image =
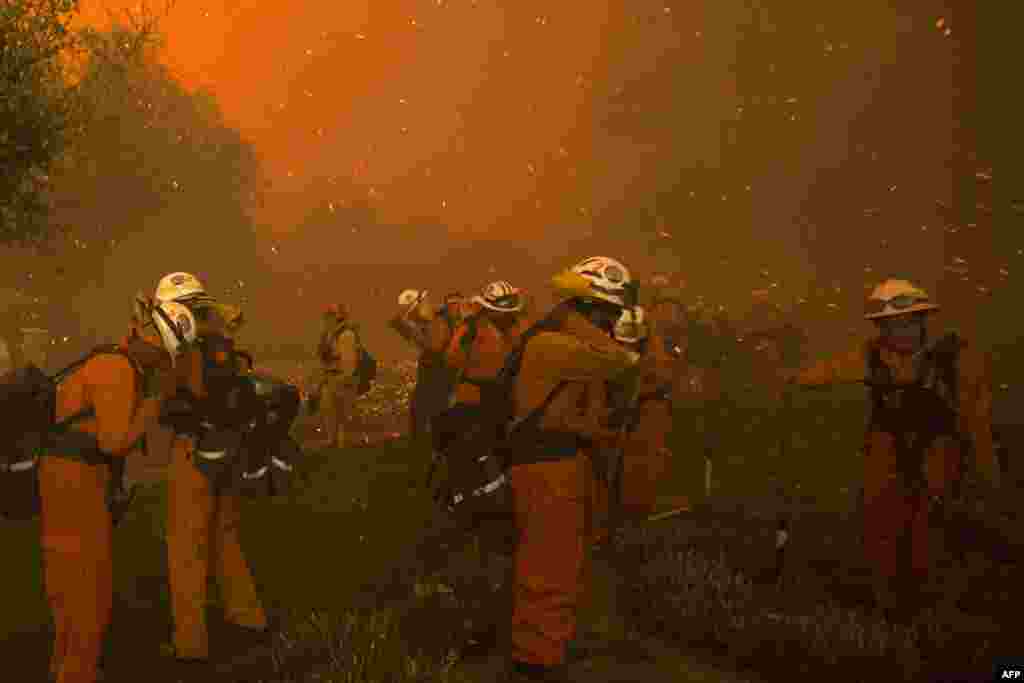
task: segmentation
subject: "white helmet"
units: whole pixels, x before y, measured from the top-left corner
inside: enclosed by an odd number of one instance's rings
[[[648,332],[644,310],[640,305],[635,307],[623,309],[622,313],[614,329],[614,338],[621,343],[634,344],[642,341],[647,338]]]
[[[421,292],[417,290],[407,289],[400,294],[398,300],[398,305],[404,307],[410,306],[420,300],[421,296],[426,294],[426,292]]]
[[[623,264],[616,260],[606,257],[591,257],[579,263],[570,270],[588,280],[590,284],[590,297],[601,300],[621,306],[625,306],[627,286],[631,283],[631,277],[629,272]]]
[[[932,311],[941,308],[936,304],[930,303],[928,294],[924,290],[905,280],[889,279],[877,286],[869,298],[866,309],[865,319],[871,320],[896,316],[917,312]]]
[[[485,287],[481,295],[473,297],[472,301],[491,311],[506,313],[520,312],[522,308],[522,298],[519,291],[506,281],[495,281]]]
[[[176,272],[164,276],[158,284],[154,297],[158,303],[175,302],[190,304],[213,300],[206,293],[204,286],[196,276],[183,272]]]
[[[168,302],[164,303],[155,303],[150,312],[151,318],[159,333],[165,348],[172,357],[176,356],[183,346],[194,342],[196,338],[196,322],[192,313],[185,305],[175,302]]]

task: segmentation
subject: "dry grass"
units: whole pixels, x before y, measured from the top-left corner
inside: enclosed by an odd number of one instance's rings
[[[741,667],[753,669],[769,679],[788,680],[825,676],[838,681],[927,681],[987,679],[993,656],[1013,642],[995,620],[970,616],[947,601],[924,611],[909,624],[895,624],[864,608],[844,608],[832,597],[817,591],[822,582],[812,565],[787,566],[786,588],[758,581],[737,568],[725,549],[714,553],[696,544],[691,534],[649,528],[627,532],[619,546],[633,560],[627,600],[635,628],[683,645],[705,647],[731,658]]]
[[[435,579],[420,579],[415,585],[413,599],[405,606],[387,609],[359,609],[340,612],[316,611],[303,615],[290,615],[289,624],[278,636],[273,649],[274,683],[305,683],[329,681],[339,683],[407,683],[424,682],[445,683],[453,681],[467,613],[465,606],[452,589]]]

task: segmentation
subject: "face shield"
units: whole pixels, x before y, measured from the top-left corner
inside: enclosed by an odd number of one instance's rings
[[[185,306],[172,302],[152,306],[150,313],[152,322],[156,328],[165,349],[169,354],[173,362],[181,355],[187,352],[196,338],[196,329],[195,320],[191,313]]]
[[[911,314],[880,318],[875,321],[879,330],[880,339],[883,344],[892,350],[904,352],[914,352],[923,347],[926,341],[926,319],[924,313],[913,313]]]

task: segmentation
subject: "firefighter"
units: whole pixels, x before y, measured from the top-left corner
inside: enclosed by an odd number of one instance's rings
[[[444,355],[454,330],[459,321],[459,305],[462,298],[456,291],[447,295],[443,304],[436,312],[431,305],[426,291],[406,290],[398,299],[403,311],[388,324],[419,350],[416,383],[410,403],[410,438],[417,443],[429,432],[431,420],[448,407],[452,395],[454,374],[445,362]]]
[[[673,384],[676,374],[676,362],[681,352],[674,340],[666,337],[658,327],[648,325],[642,308],[637,307],[621,320],[616,329],[616,339],[642,355],[642,359],[638,367],[639,375],[634,419],[629,420],[625,439],[621,489],[622,514],[628,518],[646,517],[655,507],[658,482],[666,476],[671,457],[667,441],[672,428],[673,410]]]
[[[623,348],[612,339],[612,330],[630,296],[632,285],[628,270],[615,259],[595,256],[554,277],[552,283],[564,299],[543,321],[544,329],[524,341],[522,364],[513,392],[515,413],[509,445],[508,471],[513,493],[518,540],[514,560],[514,586],[509,681],[564,681],[566,646],[576,631],[576,612],[584,583],[587,536],[586,501],[590,468],[586,461],[590,440],[615,439],[617,435],[601,428],[585,408],[587,386],[601,387],[636,365],[640,356]]]
[[[905,280],[891,279],[880,284],[869,297],[865,318],[876,325],[877,335],[858,348],[842,356],[818,362],[798,372],[783,372],[786,379],[805,387],[858,382],[869,385],[872,408],[866,438],[864,465],[864,540],[866,557],[873,571],[876,604],[893,616],[905,616],[916,609],[915,591],[928,580],[933,558],[928,548],[930,512],[947,501],[961,474],[960,467],[965,445],[969,442],[976,470],[992,489],[999,486],[999,472],[995,464],[991,426],[991,387],[988,355],[953,333],[930,344],[927,326],[928,316],[939,308],[924,290]]]
[[[322,428],[326,435],[326,440],[322,445],[328,448],[343,448],[346,444],[346,423],[352,417],[357,397],[358,338],[356,326],[350,321],[347,308],[342,304],[328,306],[324,314],[322,331],[318,350],[323,374],[320,391],[321,398],[319,410]]]
[[[241,499],[236,495],[217,490],[193,462],[197,443],[193,435],[175,434],[171,443],[171,459],[168,476],[167,547],[171,608],[174,625],[170,649],[177,669],[183,676],[208,672],[210,668],[209,636],[206,615],[208,577],[212,573],[217,581],[227,628],[236,641],[254,644],[265,643],[269,637],[268,621],[240,543]],[[187,273],[172,273],[161,280],[156,296],[158,300],[173,298],[197,311],[197,336],[202,339],[217,337],[230,341],[241,325],[242,317],[237,308],[221,304],[208,295],[200,280]],[[190,368],[186,384],[192,395],[203,399],[207,394],[203,379],[203,357],[198,351],[188,357]]]
[[[68,428],[56,435],[39,464],[39,484],[42,503],[41,534],[46,592],[56,628],[50,670],[54,683],[92,683],[97,680],[103,638],[110,621],[112,605],[112,517],[106,500],[116,459],[137,453],[148,424],[157,421],[163,400],[175,394],[178,385],[171,359],[195,339],[195,323],[187,309],[173,303],[138,311],[133,334],[121,345],[143,372],[140,377],[129,358],[113,354],[97,354],[57,385],[56,420],[67,420]]]
[[[469,317],[457,325],[447,348],[445,357],[449,366],[457,373],[454,403],[480,404],[481,390],[477,381],[493,379],[504,363],[505,356],[515,344],[521,331],[522,320],[519,315],[522,309],[521,292],[506,281],[495,281],[486,286],[481,295],[472,298],[472,308],[467,309]]]
[[[487,285],[479,296],[473,297],[465,310],[466,317],[456,326],[445,355],[446,365],[456,373],[454,404],[449,414],[464,415],[468,420],[487,423],[487,416],[480,413],[481,404],[488,382],[493,382],[504,364],[507,355],[518,345],[523,323],[521,315],[523,304],[521,292],[506,281],[496,281]],[[503,525],[488,524],[482,519],[472,547],[485,577],[501,576],[509,540]],[[502,634],[501,609],[493,609],[477,630],[471,635],[469,652],[481,651],[495,645]],[[506,581],[497,580],[502,589],[488,602],[501,607],[511,599],[511,585]],[[474,459],[478,454],[453,452],[453,448],[446,448],[449,461],[463,462]],[[455,442],[454,450],[460,446]]]

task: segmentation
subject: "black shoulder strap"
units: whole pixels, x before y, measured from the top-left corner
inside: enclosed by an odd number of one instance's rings
[[[108,352],[106,350],[117,348],[113,345],[102,345],[93,348],[89,353],[68,365],[56,373],[51,377],[51,381],[55,384],[59,384],[61,382],[82,366],[98,353]]]
[[[86,355],[59,371],[50,379],[56,387],[95,356],[106,354],[119,355],[128,359],[138,378],[142,378],[144,374],[142,367],[132,355],[117,345],[109,344],[96,346]],[[95,410],[91,405],[74,414],[54,423],[54,428],[58,431],[65,429],[76,423],[93,415]]]
[[[519,352],[518,362],[520,363],[525,355],[526,346],[532,338],[543,332],[555,332],[559,330],[560,326],[558,320],[558,308],[533,324],[523,332],[520,336],[517,348]]]
[[[553,311],[547,315],[534,323],[521,334],[517,344],[518,356],[517,361],[521,362],[523,356],[527,345],[530,340],[539,333],[546,332],[557,331],[559,327],[557,320],[557,311]]]
[[[96,356],[106,354],[119,355],[128,359],[136,373],[141,376],[145,373],[136,358],[127,351],[119,346],[111,344],[95,346],[89,353],[57,372],[51,379],[54,384],[58,384],[84,365],[91,359]]]
[[[562,393],[569,383],[568,381],[561,381],[547,396],[542,403],[521,419],[515,422],[510,426],[509,431],[510,436],[525,426],[537,422],[550,406],[553,401]]]

